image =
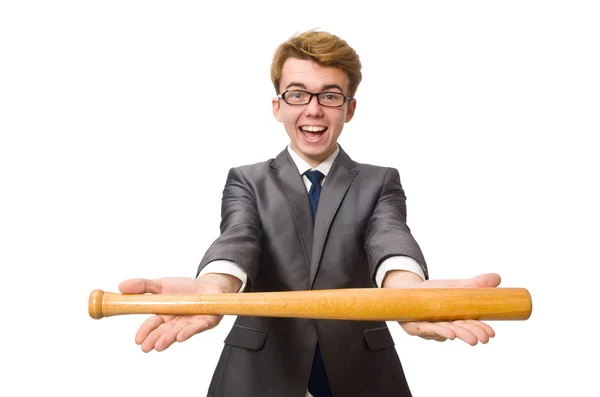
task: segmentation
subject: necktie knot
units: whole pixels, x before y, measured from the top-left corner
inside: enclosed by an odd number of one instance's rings
[[[317,170],[312,170],[304,172],[307,178],[308,178],[313,185],[318,184],[320,184],[323,179],[325,175],[319,171]]]

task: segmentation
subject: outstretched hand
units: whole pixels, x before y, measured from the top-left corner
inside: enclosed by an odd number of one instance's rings
[[[486,323],[476,320],[458,320],[450,322],[398,322],[401,326],[409,335],[418,336],[424,339],[438,341],[442,342],[448,340],[459,339],[470,345],[474,346],[478,343],[488,343],[490,339],[496,336],[494,330]],[[428,280],[408,285],[399,279],[396,283],[392,277],[386,284],[386,287],[409,288],[492,288],[497,287],[501,281],[500,275],[493,273],[479,275],[469,279]]]
[[[143,352],[149,352],[153,350],[162,351],[166,349],[174,343],[186,341],[194,335],[213,328],[219,324],[223,316],[211,315],[191,315],[187,316],[175,315],[154,315],[146,320],[140,327],[136,334],[135,339],[136,344],[141,345]],[[123,281],[119,286],[120,292],[130,294],[152,293],[157,294],[211,294],[227,292],[220,286],[200,279],[182,278],[164,278],[155,280],[143,279],[132,279]]]

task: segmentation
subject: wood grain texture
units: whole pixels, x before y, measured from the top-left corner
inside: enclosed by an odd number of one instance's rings
[[[397,321],[449,321],[467,319],[492,320],[528,320],[532,311],[532,300],[527,288],[446,288],[392,289],[364,288],[352,289],[241,293],[206,295],[124,294],[95,290],[90,295],[88,306],[89,314],[94,319],[119,315],[144,314],[162,314],[185,315],[206,314],[248,316],[309,318],[315,319]]]

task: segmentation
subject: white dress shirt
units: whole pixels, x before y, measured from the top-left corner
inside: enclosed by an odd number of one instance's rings
[[[418,275],[424,280],[424,274],[419,264],[413,258],[406,256],[392,256],[381,263],[377,270],[375,280],[378,287],[381,287],[384,278],[387,272],[394,270],[401,270],[413,272]],[[339,153],[339,146],[331,156],[314,168],[313,168],[295,152],[288,145],[287,149],[290,155],[298,169],[299,174],[303,176],[303,180],[308,193],[311,183],[304,173],[309,170],[317,170],[325,175],[321,183],[323,186],[326,182],[327,176],[335,160]],[[224,260],[215,260],[206,265],[200,273],[198,277],[208,273],[213,273],[228,274],[238,278],[243,282],[239,292],[244,292],[247,282],[247,275],[241,267],[232,261]]]

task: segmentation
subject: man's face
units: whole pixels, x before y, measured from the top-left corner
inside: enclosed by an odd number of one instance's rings
[[[290,105],[282,99],[275,98],[272,102],[274,117],[282,123],[291,141],[290,147],[313,167],[325,160],[335,151],[338,138],[342,131],[344,124],[352,119],[356,106],[356,102],[353,98],[340,107],[327,107],[318,104],[317,97],[313,96],[309,104],[301,105]],[[349,81],[347,74],[340,69],[333,67],[324,67],[312,61],[289,58],[284,64],[279,88],[282,93],[287,90],[303,90],[315,93],[326,92],[334,92],[348,95]]]

